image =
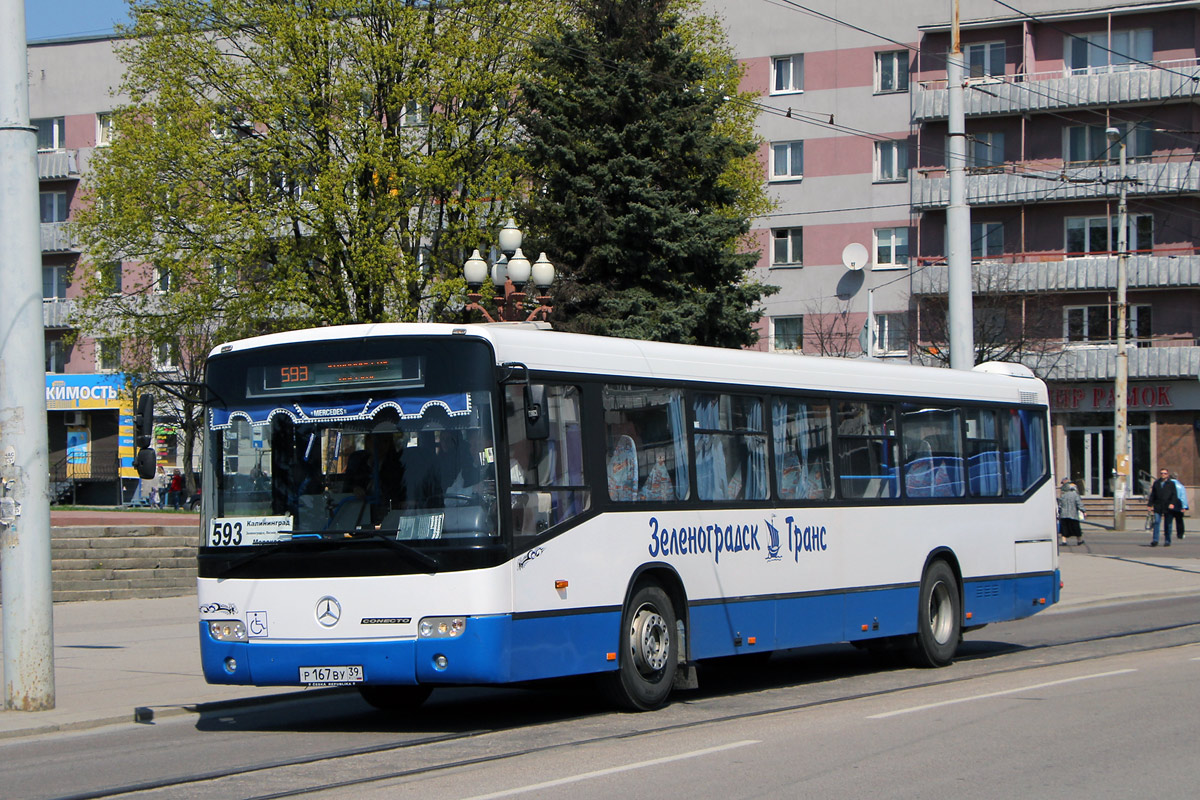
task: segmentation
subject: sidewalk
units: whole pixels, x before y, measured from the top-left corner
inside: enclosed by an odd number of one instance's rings
[[[199,667],[197,602],[194,595],[161,599],[61,603],[54,606],[57,709],[44,712],[0,711],[0,739],[126,722],[141,721],[273,699],[310,690],[300,688],[215,686],[205,683]],[[1200,594],[1200,559],[1101,556],[1062,551],[1060,565],[1064,586],[1060,603],[1045,613],[1063,613],[1080,608],[1143,599]]]

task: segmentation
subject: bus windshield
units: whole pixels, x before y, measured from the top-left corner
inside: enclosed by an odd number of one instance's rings
[[[440,341],[408,338],[293,345],[215,356],[209,366],[210,402],[204,476],[205,542],[206,547],[235,547],[307,540],[366,538],[410,541],[461,539],[465,545],[498,537],[493,419],[494,363],[488,346],[475,340]]]

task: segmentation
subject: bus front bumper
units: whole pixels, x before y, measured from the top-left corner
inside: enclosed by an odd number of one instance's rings
[[[481,684],[502,683],[511,680],[507,662],[498,655],[504,653],[511,634],[511,617],[470,618],[467,635],[457,638],[436,638],[322,642],[278,642],[262,639],[238,642],[217,640],[211,635],[207,622],[200,622],[200,645],[203,673],[208,683],[269,686],[325,685],[363,682],[388,685],[443,684]],[[331,674],[340,677],[350,676],[350,680],[331,680],[321,684],[310,669],[316,667],[359,667],[360,671],[338,671]]]

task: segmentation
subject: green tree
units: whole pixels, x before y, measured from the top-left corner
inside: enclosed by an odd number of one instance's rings
[[[754,108],[736,89],[741,72],[712,20],[683,12],[690,7],[670,0],[581,0],[553,35],[536,40],[537,77],[522,85],[528,106],[521,118],[534,180],[523,217],[534,243],[552,254],[563,278],[555,288],[555,326],[583,332],[720,346],[746,346],[756,341],[761,297],[776,290],[753,280],[749,273],[759,255],[748,250],[749,218],[768,207],[755,154],[758,142],[753,133]]]
[[[131,0],[131,22],[117,51],[126,69],[120,89],[129,102],[114,111],[114,141],[96,151],[85,186],[92,202],[75,219],[75,232],[86,255],[76,276],[86,289],[76,317],[82,333],[125,338],[124,367],[140,377],[165,374],[150,355],[165,341],[179,351],[178,361],[166,374],[198,379],[210,347],[222,340],[307,325],[439,319],[450,315],[464,288],[460,269],[466,253],[488,238],[509,214],[510,197],[526,183],[524,162],[514,144],[519,83],[529,64],[528,34],[548,30],[556,5],[515,0]],[[198,417],[191,408],[182,418],[189,447]],[[110,265],[123,263],[126,273],[118,288]]]

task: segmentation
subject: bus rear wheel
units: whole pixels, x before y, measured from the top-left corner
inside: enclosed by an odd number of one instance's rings
[[[374,685],[366,684],[358,687],[358,691],[364,700],[376,709],[387,712],[398,712],[415,710],[427,700],[432,691],[432,687],[417,685]]]
[[[918,624],[916,638],[912,651],[913,660],[918,666],[937,667],[946,666],[953,661],[961,635],[961,601],[955,574],[946,561],[938,560],[930,564],[921,581],[918,606]]]
[[[641,711],[657,709],[665,703],[672,689],[678,661],[678,642],[675,611],[667,594],[658,585],[646,585],[637,589],[623,611],[617,672],[605,675],[609,696],[616,704],[627,709]]]

